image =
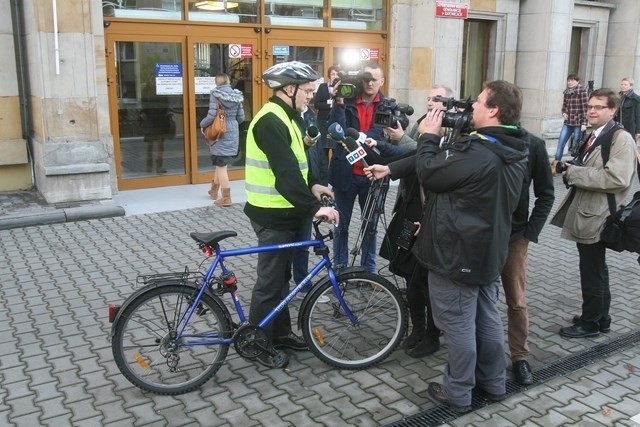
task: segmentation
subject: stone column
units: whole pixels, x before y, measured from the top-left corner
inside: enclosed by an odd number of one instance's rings
[[[115,186],[113,180],[113,146],[110,134],[106,82],[106,71],[101,0],[56,0],[57,17],[54,13],[53,1],[23,0],[25,21],[26,44],[29,57],[31,123],[34,151],[34,170],[36,187],[49,203],[86,200],[109,199]],[[60,57],[56,59],[56,38]],[[57,23],[57,34],[53,31]]]
[[[566,85],[567,66],[569,58],[573,7],[573,1],[560,0],[521,1],[515,83],[523,90],[524,100],[523,111],[521,119],[522,125],[534,134],[546,139],[557,138],[562,124],[561,109],[563,97],[562,92]]]
[[[634,89],[640,94],[640,0],[610,0],[616,7],[611,12],[609,23],[609,35],[607,40],[604,65],[603,86],[611,87],[615,90],[619,90],[620,80],[624,77],[632,77],[635,81]]]

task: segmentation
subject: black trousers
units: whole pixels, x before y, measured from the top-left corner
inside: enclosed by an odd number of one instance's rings
[[[577,243],[577,247],[579,255],[579,264],[582,295],[583,299],[581,321],[583,325],[586,329],[595,331],[599,329],[599,322],[610,321],[609,311],[611,299],[608,269],[606,262],[606,248],[602,242],[591,244],[585,244]]]
[[[426,329],[426,335],[428,339],[438,340],[441,332],[435,325],[431,308],[430,303],[428,283],[428,270],[416,261],[413,271],[407,282],[407,301],[413,328],[418,330],[422,330]]]

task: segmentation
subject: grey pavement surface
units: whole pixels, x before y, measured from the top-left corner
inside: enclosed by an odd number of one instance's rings
[[[446,342],[434,356],[413,360],[400,349],[379,366],[356,372],[333,369],[308,353],[293,353],[287,370],[270,370],[239,357],[233,349],[215,377],[196,391],[175,397],[153,395],[136,389],[119,373],[111,353],[107,305],[121,302],[134,291],[136,275],[196,268],[203,259],[188,232],[234,229],[239,236],[224,241],[230,247],[251,246],[256,240],[242,209],[241,189],[234,189],[235,204],[229,208],[213,207],[203,186],[121,192],[109,205],[112,212],[122,208],[125,214],[68,222],[96,209],[94,203],[65,207],[45,205],[31,194],[0,193],[0,226],[8,218],[32,217],[62,209],[80,210],[60,221],[0,228],[0,426],[256,426],[260,425],[279,426],[375,426],[395,423],[437,406],[425,395],[429,381],[440,381],[447,350]],[[556,377],[449,422],[456,426],[548,426],[567,425],[590,426],[640,426],[640,344],[635,344],[563,376]],[[575,244],[559,239],[559,228],[546,226],[537,245],[530,245],[528,300],[529,304],[531,361],[534,372],[562,358],[637,331],[640,318],[639,267],[633,254],[608,253],[612,295],[612,331],[590,339],[564,339],[557,333],[581,308]],[[255,275],[256,257],[248,256],[229,262],[239,279],[241,297],[246,307]],[[556,208],[566,190],[556,177]],[[299,303],[293,302],[291,316],[295,319]],[[380,259],[381,274],[390,275]],[[396,197],[392,186],[387,200]],[[501,304],[505,322],[507,309]]]

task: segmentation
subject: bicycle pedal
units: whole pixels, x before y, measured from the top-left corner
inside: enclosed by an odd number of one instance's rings
[[[200,304],[199,302],[197,309],[196,308],[196,313],[198,316],[202,316],[206,314],[209,310],[209,309],[204,307],[201,302]]]

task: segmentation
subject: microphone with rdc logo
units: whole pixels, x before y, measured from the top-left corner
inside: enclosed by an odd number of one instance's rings
[[[329,125],[327,131],[331,138],[337,141],[343,141],[345,137],[345,134],[343,129],[339,123],[336,122]]]
[[[349,151],[346,157],[349,163],[352,165],[359,161],[360,161],[365,168],[369,166],[365,159],[364,159],[367,155],[365,149],[355,140],[352,137],[348,136],[344,138],[343,142]]]
[[[375,154],[379,155],[380,151],[375,147],[370,146],[365,142],[368,137],[366,133],[360,132],[353,128],[349,128],[345,131],[346,136],[353,138],[355,141],[361,145],[367,145]]]

